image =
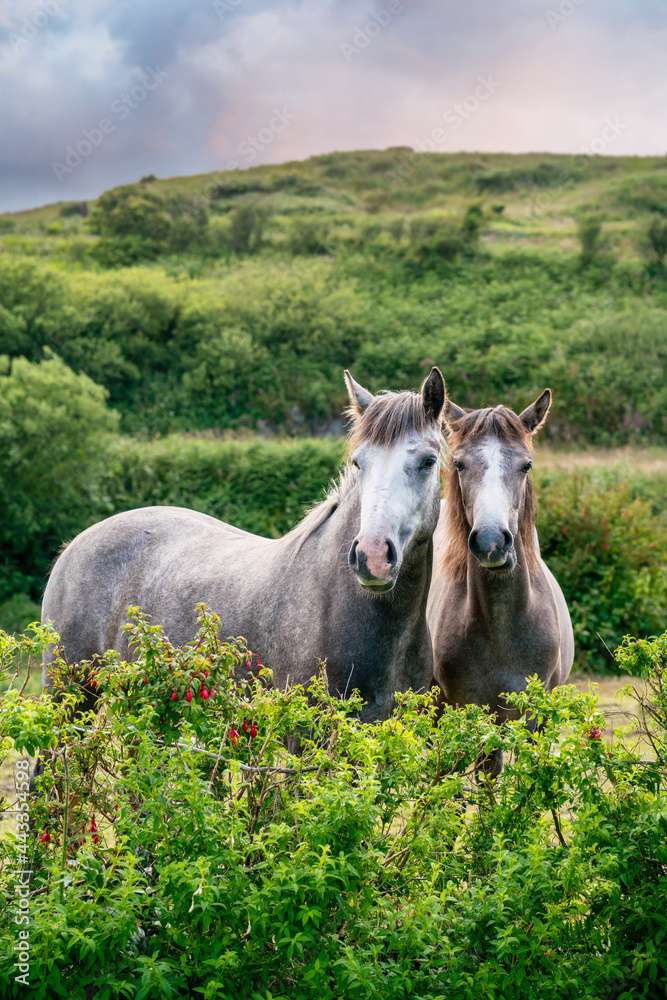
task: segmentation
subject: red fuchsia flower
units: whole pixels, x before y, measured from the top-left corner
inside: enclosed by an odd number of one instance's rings
[[[202,699],[207,700],[209,697],[209,693],[208,691],[204,686],[201,691],[201,695]]]
[[[92,835],[92,840],[96,845],[99,841],[99,836],[97,832],[97,827],[95,819],[95,815],[93,814],[89,831]]]
[[[188,688],[186,696],[186,700],[187,700],[189,704],[192,700],[192,695],[191,690],[192,689]]]
[[[177,696],[177,694],[175,690],[174,689],[171,700],[173,701],[176,700]]]
[[[594,727],[589,730],[587,734],[589,739],[601,739],[604,733],[604,730],[598,727]]]
[[[204,672],[204,677],[207,678],[209,673],[207,669]]]
[[[243,723],[242,726],[242,730],[244,734],[247,734],[248,730],[248,723],[246,718],[244,717]]]
[[[144,684],[148,684],[148,679],[146,675],[144,678]]]
[[[45,844],[49,844],[50,842],[50,833],[48,829],[46,829],[44,833],[40,836],[39,840]]]
[[[97,686],[97,681],[94,677],[90,679],[90,684],[92,688],[96,688]]]
[[[238,734],[233,723],[230,735],[231,742],[233,747],[235,748]]]
[[[254,739],[257,735],[257,729],[253,719],[251,724],[250,731],[250,737]]]
[[[249,656],[247,658],[247,669],[250,670],[251,670],[251,660]]]
[[[214,697],[215,693],[215,692],[212,688],[209,692],[209,696],[212,698]]]

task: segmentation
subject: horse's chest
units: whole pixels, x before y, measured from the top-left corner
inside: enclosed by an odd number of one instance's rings
[[[447,634],[438,636],[435,653],[435,674],[450,701],[460,704],[475,703],[494,705],[501,691],[518,690],[525,686],[525,678],[535,673],[548,685],[558,665],[560,653],[559,633],[549,614],[538,615],[518,613],[512,616],[461,615],[457,620],[453,618]]]

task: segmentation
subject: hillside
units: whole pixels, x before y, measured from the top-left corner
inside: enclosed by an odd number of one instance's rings
[[[609,446],[638,442],[664,443],[666,430],[667,286],[663,259],[667,250],[667,158],[572,157],[547,155],[419,154],[400,148],[325,155],[304,161],[231,172],[165,180],[150,178],[108,192],[86,207],[70,202],[0,217],[0,353],[38,361],[51,351],[104,387],[127,432],[145,434],[198,430],[306,433],[341,432],[340,413],[345,401],[341,370],[348,366],[373,389],[415,386],[433,361],[440,364],[456,400],[471,406],[500,401],[522,406],[527,397],[551,383],[556,399],[550,430],[553,440]]]
[[[262,166],[231,172],[148,180],[141,187],[162,197],[184,196],[210,200],[212,211],[224,213],[241,199],[253,196],[273,212],[276,231],[284,218],[296,215],[347,216],[360,212],[370,215],[386,212],[408,214],[430,210],[456,211],[472,199],[481,201],[489,211],[483,234],[486,243],[497,248],[530,245],[545,249],[576,249],[576,214],[589,210],[604,212],[605,228],[615,250],[628,254],[637,249],[633,242],[647,213],[667,213],[667,157],[572,156],[548,154],[420,154],[405,146],[385,150],[330,154],[273,166]],[[19,233],[32,234],[65,217],[64,231],[82,231],[77,219],[66,214],[76,208],[76,203],[64,202],[0,216]]]

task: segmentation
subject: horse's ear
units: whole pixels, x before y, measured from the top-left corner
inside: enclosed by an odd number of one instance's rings
[[[421,388],[421,396],[427,419],[439,425],[442,419],[443,411],[446,399],[446,389],[444,379],[439,369],[434,366],[430,373],[424,381]]]
[[[529,433],[531,435],[536,433],[545,422],[552,402],[552,395],[551,391],[548,387],[538,398],[535,402],[522,411],[519,417]]]
[[[352,408],[358,414],[363,413],[374,399],[374,396],[367,390],[355,381],[348,370],[345,370],[344,375],[349,396]]]
[[[445,406],[444,415],[445,424],[448,430],[452,430],[452,424],[454,423],[466,415],[466,411],[453,402],[449,397],[447,397]]]

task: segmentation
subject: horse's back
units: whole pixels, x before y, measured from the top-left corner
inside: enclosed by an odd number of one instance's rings
[[[126,608],[131,605],[139,605],[167,628],[174,641],[188,641],[196,624],[195,605],[200,601],[213,602],[220,597],[220,585],[232,585],[242,565],[258,551],[271,546],[272,540],[250,534],[203,513],[182,508],[165,506],[141,508],[115,515],[86,529],[67,546],[55,564],[45,591],[42,610],[42,622],[51,622],[58,633],[67,658],[73,663],[112,648],[127,652],[121,626],[127,621]]]
[[[565,684],[569,677],[573,663],[575,650],[574,637],[570,613],[562,590],[554,575],[544,561],[540,558],[541,567],[552,593],[557,612],[560,632],[560,672],[559,677],[555,684]]]

